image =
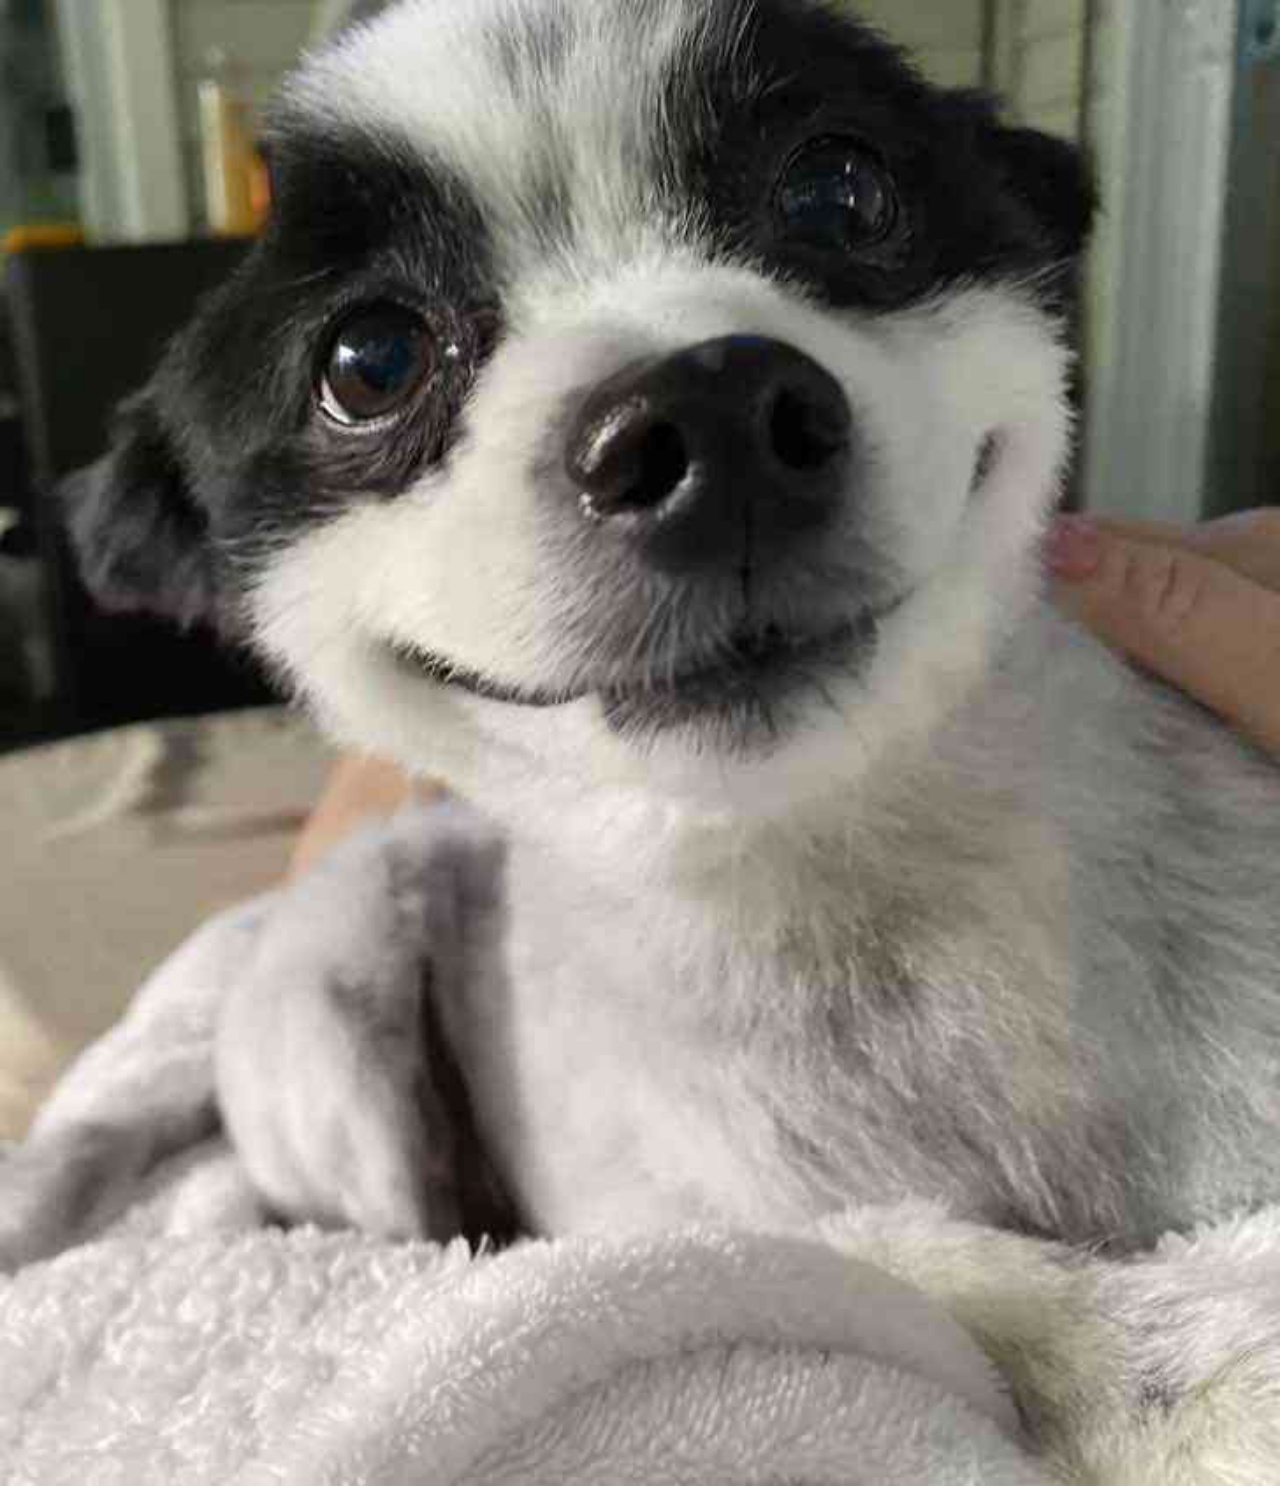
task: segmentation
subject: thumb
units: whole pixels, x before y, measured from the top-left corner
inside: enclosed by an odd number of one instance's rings
[[[1280,755],[1280,597],[1203,554],[1177,547],[1120,536],[1077,518],[1064,518],[1052,532],[1046,554],[1050,570],[1058,580],[1055,597],[1060,607],[1125,656],[1173,684],[1245,732],[1267,749]]]

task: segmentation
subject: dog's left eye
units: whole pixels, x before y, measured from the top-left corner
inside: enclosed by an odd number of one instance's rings
[[[886,167],[860,142],[848,139],[827,138],[808,145],[791,158],[775,190],[774,212],[784,237],[819,248],[856,251],[878,246],[891,236],[899,219],[899,202],[893,179]]]
[[[434,369],[436,354],[431,336],[419,315],[405,308],[388,304],[359,311],[341,326],[331,343],[320,387],[320,403],[327,416],[350,427],[381,420],[401,408]]]

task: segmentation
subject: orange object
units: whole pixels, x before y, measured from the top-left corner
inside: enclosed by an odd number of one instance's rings
[[[254,142],[249,107],[231,84],[231,68],[224,54],[214,51],[209,58],[210,74],[198,85],[206,215],[209,231],[220,236],[247,236],[257,231],[261,221],[260,203],[256,200],[259,155]]]
[[[372,758],[349,755],[337,762],[322,796],[297,842],[291,861],[289,876],[296,879],[357,829],[374,821],[389,818],[411,799],[427,801],[442,793],[442,786],[421,781],[413,783],[397,766]]]
[[[269,219],[271,208],[271,182],[266,160],[260,152],[255,152],[251,178],[251,202],[256,227],[260,230]]]
[[[0,238],[0,253],[11,254],[32,250],[59,249],[80,246],[84,243],[84,233],[80,226],[74,223],[38,223],[13,227]]]

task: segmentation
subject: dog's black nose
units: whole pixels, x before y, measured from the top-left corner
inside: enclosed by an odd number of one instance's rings
[[[594,390],[570,432],[566,467],[588,517],[638,538],[651,560],[672,571],[741,565],[748,555],[766,559],[795,538],[820,528],[835,510],[851,469],[854,427],[849,402],[837,381],[812,359],[784,343],[759,337],[735,336],[702,343],[663,359],[629,367]]]

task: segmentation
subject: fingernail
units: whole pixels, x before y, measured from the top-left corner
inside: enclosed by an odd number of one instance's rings
[[[1087,518],[1076,516],[1065,516],[1057,519],[1049,532],[1044,549],[1045,562],[1050,571],[1059,578],[1081,580],[1092,576],[1098,569],[1102,556],[1102,536],[1097,526]]]

